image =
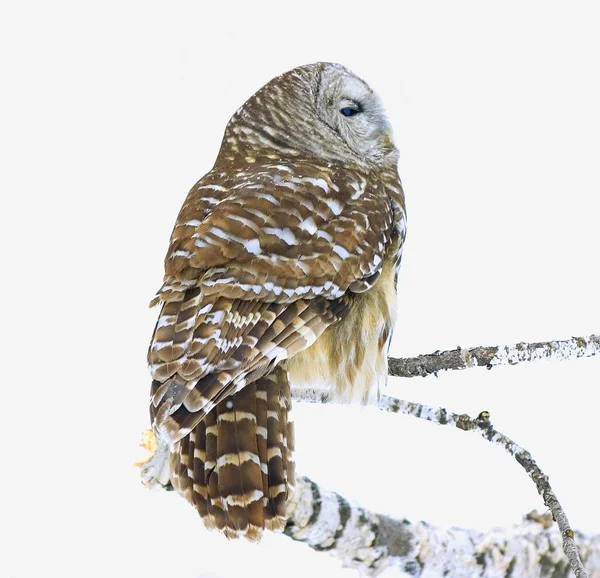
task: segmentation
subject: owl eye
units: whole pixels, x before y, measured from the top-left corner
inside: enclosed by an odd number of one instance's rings
[[[359,109],[351,107],[345,107],[340,110],[341,114],[347,117],[350,117],[361,112]]]

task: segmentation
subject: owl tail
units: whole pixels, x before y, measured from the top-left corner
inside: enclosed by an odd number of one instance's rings
[[[294,447],[293,425],[288,416],[291,406],[291,393],[286,370],[277,366],[271,373],[246,386],[240,391],[221,402],[184,438],[175,444],[171,456],[171,483],[198,511],[207,527],[221,530],[230,538],[242,537],[258,542],[264,529],[282,531],[286,522],[286,504],[295,483],[294,466],[292,455]]]

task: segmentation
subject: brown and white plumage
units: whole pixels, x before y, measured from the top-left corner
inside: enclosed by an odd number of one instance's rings
[[[317,63],[292,70],[272,80],[245,103],[229,121],[214,168],[192,188],[178,216],[165,262],[165,280],[154,302],[162,306],[148,354],[152,374],[151,413],[156,435],[171,444],[171,483],[197,508],[208,527],[216,527],[231,537],[259,538],[264,528],[281,530],[285,522],[285,505],[294,482],[292,424],[288,420],[291,384],[320,381],[331,384],[339,396],[366,398],[386,379],[387,350],[394,323],[395,285],[405,231],[404,197],[397,172],[397,154],[380,101],[366,84],[340,65]]]

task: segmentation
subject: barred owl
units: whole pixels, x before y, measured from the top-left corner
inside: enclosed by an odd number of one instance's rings
[[[316,63],[294,69],[268,82],[235,113],[227,125],[214,167],[190,190],[177,219],[165,260],[165,280],[153,303],[161,307],[147,357],[152,374],[151,415],[156,436],[169,444],[171,484],[197,509],[207,527],[219,529],[228,536],[258,540],[264,529],[282,530],[286,519],[286,503],[294,486],[293,437],[290,385],[327,383],[335,395],[365,400],[386,381],[388,348],[395,319],[396,280],[405,233],[405,201],[397,170],[398,155],[381,101],[368,85],[340,64]]]

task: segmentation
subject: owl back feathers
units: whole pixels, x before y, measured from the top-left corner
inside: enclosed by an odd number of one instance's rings
[[[404,236],[404,198],[396,167],[397,153],[378,100],[366,84],[341,66],[319,63],[291,71],[267,84],[238,111],[227,126],[215,167],[191,189],[179,214],[165,261],[165,280],[153,303],[162,307],[147,356],[152,373],[151,414],[156,435],[171,446],[171,482],[199,512],[207,526],[220,529],[228,536],[258,540],[264,528],[281,529],[285,521],[285,505],[293,485],[293,433],[288,413],[291,405],[289,374],[307,382],[320,378],[334,384],[341,396],[365,398],[386,377],[386,354],[394,320],[395,282]],[[336,102],[349,99],[359,114],[354,120],[342,120]]]

